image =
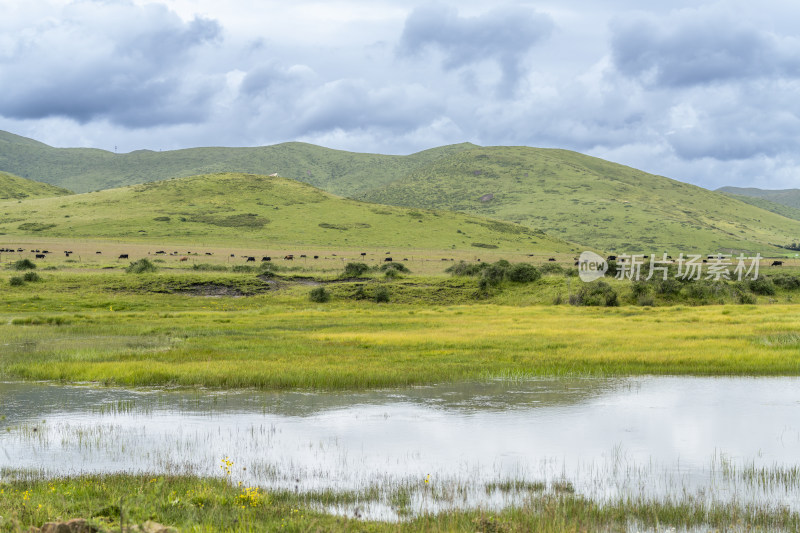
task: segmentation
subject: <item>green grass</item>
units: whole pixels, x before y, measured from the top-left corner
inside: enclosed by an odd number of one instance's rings
[[[255,387],[266,389],[353,389],[519,376],[672,374],[677,375],[800,375],[800,353],[796,348],[800,307],[787,303],[795,292],[777,288],[774,296],[757,298],[761,305],[734,305],[739,289],[735,284],[700,292],[690,283],[669,299],[657,294],[654,307],[640,307],[630,283],[611,281],[610,288],[618,293],[619,308],[552,305],[555,295],[578,290],[580,280],[549,274],[532,283],[504,282],[483,294],[476,278],[414,275],[387,279],[379,270],[358,282],[337,280],[337,273],[309,277],[287,274],[265,278],[249,273],[189,270],[136,275],[104,271],[44,271],[39,282],[5,287],[0,310],[0,335],[4,340],[0,378],[45,379],[139,385],[170,384],[226,388]],[[325,287],[331,300],[323,303],[309,301],[310,283]],[[377,303],[383,290],[389,302]]]
[[[49,479],[19,474],[0,484],[0,532],[15,532],[41,526],[47,521],[87,518],[103,531],[119,531],[121,526],[138,525],[150,520],[185,531],[245,532],[258,531],[294,531],[437,532],[441,531],[516,532],[536,531],[541,532],[626,531],[633,523],[644,529],[650,528],[707,526],[719,531],[734,527],[747,530],[796,531],[800,524],[798,513],[778,506],[706,503],[687,496],[663,502],[640,499],[619,499],[602,505],[567,491],[545,491],[535,486],[524,503],[501,511],[459,510],[419,516],[397,523],[366,521],[324,513],[319,508],[352,500],[348,495],[335,493],[299,494],[288,491],[269,491],[254,487],[242,487],[227,480],[177,476],[117,474]],[[394,499],[402,503],[404,494],[398,493]]]
[[[266,248],[277,246],[313,246],[365,248],[384,247],[389,250],[400,248],[418,248],[438,250],[474,250],[474,242],[492,243],[496,249],[546,253],[575,251],[574,246],[524,226],[496,222],[455,213],[382,206],[337,197],[305,184],[285,178],[228,173],[177,179],[93,193],[0,204],[0,234],[54,238],[116,239],[131,242],[168,242],[194,244],[201,242],[209,244],[234,243]]]
[[[38,182],[22,178],[9,173],[0,171],[0,201],[7,200],[19,200],[29,198],[60,196],[71,194],[71,191],[45,183]]]
[[[358,198],[386,204],[453,210],[523,224],[589,247],[614,251],[661,252],[665,250],[674,255],[689,251],[708,253],[726,250],[756,250],[771,254],[786,254],[772,244],[790,243],[800,232],[798,221],[750,205],[729,196],[570,151],[521,147],[477,147],[437,159],[384,186],[364,191]]]
[[[787,206],[796,210],[800,208],[800,189],[768,190],[753,188],[723,187],[717,190],[717,191],[739,196],[745,196],[753,198],[758,198],[782,205]]]

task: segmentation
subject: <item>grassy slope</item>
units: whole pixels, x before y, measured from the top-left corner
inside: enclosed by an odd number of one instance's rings
[[[760,197],[741,195],[722,191],[724,194],[738,200],[757,207],[780,215],[791,219],[800,221],[800,209]]]
[[[362,195],[364,199],[387,204],[446,209],[475,214],[537,227],[571,241],[609,250],[654,252],[665,250],[675,253],[683,251],[713,252],[728,249],[781,253],[769,243],[784,244],[800,233],[800,224],[777,214],[768,212],[719,193],[570,151],[521,147],[488,147],[469,149],[435,161],[388,185]],[[480,197],[493,193],[493,200],[481,202]]]
[[[716,191],[741,196],[760,198],[776,203],[792,207],[796,209],[800,209],[800,189],[768,190],[753,188],[723,187]]]
[[[256,148],[198,148],[166,152],[138,151],[121,155],[94,149],[58,149],[15,135],[0,131],[0,168],[26,177],[61,185],[80,192],[214,172],[275,173],[317,186],[331,193],[396,205],[454,210],[532,226],[588,247],[619,251],[697,251],[703,253],[746,250],[780,255],[782,251],[769,245],[795,242],[800,234],[800,225],[791,214],[772,208],[770,213],[731,197],[573,152],[519,147],[480,148],[467,143],[436,148],[405,157],[345,152],[302,143],[290,143]],[[492,193],[495,199],[481,203],[479,197]]]
[[[407,156],[395,156],[346,152],[298,142],[287,143],[271,146],[247,148],[199,148],[162,152],[141,150],[125,154],[116,154],[102,150],[77,148],[53,148],[33,140],[0,131],[0,169],[22,176],[69,188],[77,192],[85,192],[180,177],[219,172],[238,172],[268,175],[274,173],[306,182],[336,194],[349,196],[360,192],[366,183],[371,187],[380,186],[436,159],[475,146],[467,143],[436,148]]]
[[[226,173],[177,179],[85,194],[0,204],[0,233],[18,236],[60,237],[139,240],[166,242],[245,244],[264,246],[276,244],[301,244],[334,247],[376,247],[478,250],[473,243],[491,244],[501,250],[571,252],[573,246],[522,226],[492,221],[450,212],[435,212],[377,205],[337,197],[295,180],[254,175]]]
[[[71,191],[43,183],[41,183],[26,179],[4,172],[0,171],[0,201],[7,200],[14,200],[30,198],[61,196],[71,194]]]

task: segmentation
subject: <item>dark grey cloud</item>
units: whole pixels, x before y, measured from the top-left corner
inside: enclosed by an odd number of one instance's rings
[[[642,16],[615,21],[612,25],[612,55],[615,66],[623,74],[640,79],[648,85],[671,87],[684,87],[703,84],[729,82],[758,78],[795,78],[800,76],[800,42],[791,38],[782,38],[764,30],[748,25],[740,19],[714,11],[696,10],[658,18]]]
[[[437,49],[443,53],[442,66],[449,71],[489,60],[497,62],[503,73],[502,88],[513,89],[523,72],[523,61],[527,53],[536,45],[548,37],[554,29],[554,24],[550,16],[525,7],[509,6],[496,8],[482,15],[471,17],[461,17],[456,9],[440,5],[433,5],[415,9],[406,20],[398,49],[400,54],[406,56],[416,56],[426,49]]]
[[[123,2],[79,2],[65,7],[59,18],[42,21],[38,28],[22,30],[11,36],[15,44],[10,53],[0,57],[0,78],[15,82],[5,83],[0,95],[0,114],[15,119],[36,119],[48,117],[67,117],[83,123],[102,118],[124,126],[139,128],[152,125],[200,121],[206,114],[206,108],[214,89],[214,80],[195,71],[193,52],[220,38],[221,26],[213,20],[198,18],[185,22],[162,5],[154,4],[139,7]]]

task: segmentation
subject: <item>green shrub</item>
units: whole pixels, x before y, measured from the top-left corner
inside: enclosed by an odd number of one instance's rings
[[[703,303],[710,299],[712,296],[717,295],[721,287],[720,285],[710,283],[704,280],[691,280],[686,283],[683,290],[685,295],[690,299],[698,302]]]
[[[481,289],[486,288],[483,286],[490,286],[495,287],[501,284],[501,283],[506,277],[509,268],[504,264],[501,263],[502,260],[490,265],[483,270],[481,274]]]
[[[24,281],[29,282],[38,282],[42,281],[42,278],[35,272],[31,271],[24,273],[23,279]]]
[[[363,300],[368,298],[368,297],[365,290],[363,285],[358,285],[356,289],[352,295],[350,296],[354,299],[359,300]]]
[[[454,276],[479,276],[483,269],[487,268],[489,263],[468,263],[462,260],[444,270]]]
[[[755,294],[764,295],[774,295],[776,291],[774,282],[768,278],[762,277],[749,281],[748,286],[751,292]]]
[[[14,262],[11,269],[19,271],[26,270],[31,270],[36,268],[36,266],[33,262],[28,259],[22,259]]]
[[[234,265],[232,268],[232,272],[237,273],[251,273],[256,271],[256,267],[255,267],[248,265]]]
[[[644,281],[636,280],[631,285],[631,293],[634,298],[639,298],[640,296],[647,295],[650,291],[650,287],[648,283]]]
[[[738,300],[740,304],[756,304],[757,300],[756,296],[750,293],[746,292],[738,292]]]
[[[386,278],[396,278],[400,276],[400,274],[398,270],[391,269],[387,269],[384,274]]]
[[[272,273],[283,272],[293,270],[299,270],[303,267],[292,267],[282,266],[274,262],[268,261],[263,262],[257,267],[260,272],[265,273]]]
[[[193,270],[204,271],[227,271],[228,267],[224,265],[203,263],[201,264],[194,264],[192,267]]]
[[[394,270],[398,272],[406,273],[410,273],[410,271],[404,264],[396,262],[388,262],[381,265],[380,270],[383,271]]]
[[[660,278],[655,283],[655,293],[667,296],[675,295],[679,293],[681,289],[681,284],[677,280],[672,277],[668,277],[667,279]]]
[[[374,297],[375,302],[380,303],[385,303],[390,301],[390,295],[388,289],[385,287],[380,287],[376,289]]]
[[[553,262],[549,262],[543,264],[539,266],[539,270],[544,274],[561,274],[565,271],[563,267],[557,263]]]
[[[157,271],[157,267],[146,258],[143,258],[139,260],[131,263],[126,269],[127,273],[139,274]]]
[[[618,296],[615,290],[607,283],[603,281],[589,283],[584,285],[577,294],[570,297],[570,302],[573,305],[590,306],[604,306],[611,307],[618,306]]]
[[[326,302],[330,300],[330,295],[327,290],[323,287],[316,287],[309,292],[309,299],[313,302],[322,303]]]
[[[654,299],[652,295],[644,293],[637,296],[637,305],[642,306],[646,306],[650,307],[655,305]]]
[[[19,276],[15,276],[15,277],[10,278],[9,283],[12,286],[21,286],[25,284],[23,277]]]
[[[786,290],[795,290],[800,288],[800,279],[799,277],[786,274],[777,274],[772,280],[775,285]]]
[[[525,263],[519,263],[511,266],[507,272],[507,276],[510,281],[520,283],[529,283],[537,281],[541,276],[539,269],[532,265]]]
[[[344,277],[359,277],[368,272],[370,267],[363,263],[354,262],[350,262],[345,265],[343,273]]]

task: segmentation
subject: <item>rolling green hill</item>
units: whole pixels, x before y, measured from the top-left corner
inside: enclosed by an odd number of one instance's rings
[[[785,205],[796,209],[800,209],[800,189],[767,190],[763,189],[753,188],[723,187],[716,190],[719,192],[741,196],[764,199],[775,203]]]
[[[469,149],[436,160],[411,172],[407,176],[363,194],[360,198],[386,204],[453,210],[536,227],[572,242],[612,251],[673,252],[760,251],[764,253],[785,253],[771,244],[791,243],[800,233],[800,223],[722,194],[592,157],[564,150],[517,147],[487,147]]]
[[[223,173],[175,179],[70,196],[0,204],[0,233],[11,236],[26,236],[115,239],[130,241],[146,241],[271,246],[285,244],[299,244],[330,247],[373,247],[478,250],[483,248],[534,253],[575,252],[574,246],[527,227],[454,213],[377,205],[338,197],[292,179],[235,173]]]
[[[56,185],[78,192],[86,192],[181,177],[221,172],[238,172],[268,175],[274,173],[308,183],[338,195],[351,196],[361,193],[365,189],[383,185],[406,174],[417,167],[453,153],[474,147],[468,143],[440,147],[406,156],[355,153],[325,148],[309,144],[296,142],[254,148],[199,148],[162,152],[142,150],[124,154],[118,154],[96,149],[74,148],[54,148],[27,138],[0,131],[0,171],[10,172],[23,177]]]
[[[188,176],[224,172],[283,175],[339,195],[377,203],[408,207],[451,210],[524,225],[581,245],[610,251],[671,252],[759,251],[771,254],[785,253],[777,247],[800,240],[800,222],[797,211],[754,200],[729,196],[570,151],[521,147],[480,147],[467,143],[441,147],[405,156],[345,152],[302,143],[290,143],[254,148],[197,148],[165,152],[139,151],[121,155],[94,149],[60,149],[5,132],[0,132],[0,170],[84,192]]]
[[[7,200],[16,200],[30,198],[61,196],[71,194],[71,191],[50,185],[45,183],[41,183],[26,179],[4,172],[0,171],[0,201]]]
[[[800,209],[760,197],[752,196],[748,196],[725,192],[718,188],[719,192],[738,200],[760,208],[780,215],[792,219],[800,221]]]

